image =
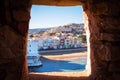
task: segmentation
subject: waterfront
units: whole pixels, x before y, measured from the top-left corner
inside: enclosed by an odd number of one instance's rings
[[[83,71],[85,69],[86,61],[87,57],[86,59],[87,54],[85,50],[86,50],[86,48],[82,48],[80,49],[81,48],[72,50],[71,49],[67,50],[60,50],[52,51],[48,51],[44,52],[46,51],[41,52],[42,58],[41,56],[41,60],[43,64],[43,66],[35,67],[29,67],[29,72],[76,72]]]

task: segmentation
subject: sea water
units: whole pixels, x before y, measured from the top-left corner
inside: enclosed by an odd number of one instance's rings
[[[47,58],[42,59],[43,66],[35,67],[29,67],[29,72],[76,72],[83,71],[85,68],[87,59],[86,61],[87,58],[85,57],[74,57],[76,58],[72,58],[65,60],[53,60],[45,59]]]
[[[85,57],[78,57],[70,58],[66,60],[67,59],[63,60],[65,59],[61,60],[53,60],[45,58],[43,58],[41,59],[42,65],[42,66],[28,67],[29,72],[74,72],[83,71],[84,70],[86,65],[87,57],[83,56]],[[31,45],[34,44],[33,42]]]

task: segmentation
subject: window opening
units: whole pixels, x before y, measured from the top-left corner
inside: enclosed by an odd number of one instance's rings
[[[83,19],[81,6],[69,7],[57,7],[55,8],[55,6],[52,7],[48,6],[37,6],[33,5],[32,8],[31,13],[30,30],[29,28],[28,43],[28,51],[31,51],[27,53],[28,65],[29,72],[77,72],[85,70],[85,68],[87,61],[87,51],[86,34],[85,32]],[[66,21],[66,23],[60,23],[58,22],[63,22],[56,18],[58,18],[59,14],[64,14],[64,15],[61,20],[67,20],[69,21],[69,23]],[[74,12],[74,9],[77,9],[78,13]],[[74,14],[73,17],[68,14],[70,14],[73,13]],[[51,19],[56,15],[54,20]],[[61,13],[61,9],[65,10]],[[37,19],[35,21],[34,17],[34,15]],[[41,23],[39,22],[43,21],[44,25]],[[65,16],[68,16],[67,17],[67,19],[65,19]],[[73,12],[70,11],[69,8],[73,11]],[[78,21],[76,18],[80,18],[79,19]],[[48,22],[53,22],[52,24]],[[55,13],[54,9],[55,10],[57,11]],[[54,23],[58,23],[59,24],[54,24]],[[51,13],[53,10],[54,12],[52,13]],[[66,12],[67,10],[68,9],[68,12]],[[79,14],[79,16],[76,15]],[[49,23],[44,23],[47,22]],[[59,12],[59,8],[60,10]],[[46,15],[48,16],[45,16]],[[70,20],[69,18],[70,17]],[[49,25],[50,24],[52,25]]]

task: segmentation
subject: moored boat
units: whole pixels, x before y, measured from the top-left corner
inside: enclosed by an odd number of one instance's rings
[[[29,68],[31,66],[41,66],[42,64],[41,59],[40,61],[41,56],[42,55],[38,54],[38,41],[34,40],[29,40],[28,43],[28,48],[27,59]]]

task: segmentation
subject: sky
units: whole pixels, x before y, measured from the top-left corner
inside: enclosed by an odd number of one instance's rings
[[[30,29],[37,28],[47,28],[54,27],[62,25],[64,25],[72,23],[83,23],[83,18],[82,7],[80,6],[64,7],[48,6],[41,6],[33,5],[31,9],[31,15],[30,13],[31,17],[29,27]]]

